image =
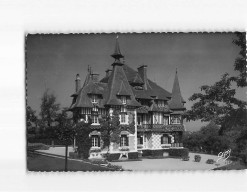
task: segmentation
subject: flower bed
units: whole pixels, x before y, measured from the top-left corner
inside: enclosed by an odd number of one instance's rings
[[[122,147],[118,150],[121,151],[129,151],[129,148],[127,147]]]
[[[114,161],[119,160],[120,157],[120,153],[109,153],[111,154],[107,154],[106,159],[109,161]]]
[[[90,151],[90,153],[94,153],[101,152],[101,148],[91,148]]]

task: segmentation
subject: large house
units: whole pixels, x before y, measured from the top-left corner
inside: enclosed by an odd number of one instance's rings
[[[184,105],[185,102],[181,95],[177,72],[176,72],[172,92],[171,93],[161,87],[147,77],[147,65],[140,66],[136,71],[122,61],[124,57],[121,53],[118,41],[116,38],[115,52],[111,55],[114,60],[111,69],[106,69],[106,74],[103,79],[99,80],[99,74],[94,74],[89,67],[88,73],[82,86],[79,74],[76,75],[75,86],[75,93],[72,95],[73,99],[70,109],[73,113],[74,120],[79,121],[84,120],[86,123],[90,117],[92,121],[91,127],[92,129],[91,137],[92,143],[92,148],[103,150],[100,130],[99,118],[103,115],[111,114],[117,109],[119,115],[120,127],[128,127],[126,128],[122,128],[118,131],[119,141],[111,144],[109,149],[111,153],[124,151],[131,152],[135,152],[146,149],[154,150],[168,148],[179,148],[183,147],[181,140],[185,128],[183,124],[183,114],[186,109]],[[128,128],[131,124],[133,128]]]

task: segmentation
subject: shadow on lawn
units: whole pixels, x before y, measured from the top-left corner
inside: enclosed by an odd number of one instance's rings
[[[61,158],[52,157],[46,156],[41,155],[32,153],[28,153],[27,160],[27,169],[28,171],[32,171],[39,172],[37,171],[45,172],[49,172],[58,171],[63,172],[65,168],[65,160]],[[91,164],[83,162],[71,160],[68,160],[68,171],[73,171],[71,172],[80,171],[115,171],[117,170],[110,169],[107,167],[103,167],[96,165]]]

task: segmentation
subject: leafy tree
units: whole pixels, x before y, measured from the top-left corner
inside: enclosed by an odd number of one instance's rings
[[[195,101],[191,109],[186,112],[185,117],[188,120],[198,120],[212,122],[220,126],[220,129],[216,129],[212,127],[206,127],[207,131],[205,131],[203,128],[199,135],[202,133],[202,139],[200,142],[208,152],[211,147],[215,152],[225,149],[229,146],[237,155],[243,151],[247,148],[247,141],[246,137],[247,131],[247,117],[246,102],[235,98],[236,89],[232,89],[232,84],[236,83],[237,87],[247,87],[246,78],[247,74],[246,69],[246,46],[245,33],[236,33],[237,38],[232,42],[241,48],[238,56],[235,61],[234,69],[240,73],[236,76],[230,76],[227,72],[222,76],[221,80],[210,86],[206,85],[202,86],[201,89],[202,92],[193,94],[189,99],[191,101]],[[192,140],[193,142],[193,135],[191,140],[187,139],[188,143]],[[211,132],[209,133],[204,134],[206,132]]]
[[[234,38],[233,43],[241,48],[240,49],[239,55],[236,59],[235,61],[234,68],[237,71],[239,71],[239,75],[235,77],[232,77],[233,80],[236,81],[238,87],[243,87],[247,86],[247,79],[246,81],[247,76],[247,72],[246,67],[247,67],[246,58],[246,33],[236,33],[237,39],[235,39]]]
[[[56,118],[57,117],[60,106],[60,104],[56,103],[56,96],[55,98],[54,94],[49,94],[48,90],[46,90],[43,95],[41,101],[41,113],[40,111],[41,120],[44,126],[47,127],[51,127],[53,122],[55,122]]]
[[[240,109],[244,109],[246,103],[234,97],[236,92],[235,89],[230,88],[232,82],[227,72],[222,77],[220,81],[216,82],[215,84],[211,86],[205,85],[201,87],[202,93],[196,93],[192,95],[189,99],[191,101],[197,101],[191,108],[191,110],[186,111],[185,117],[189,120],[196,120],[200,119],[205,122],[214,121],[216,124],[221,125],[231,117],[233,113]]]
[[[113,115],[111,117],[110,114],[109,114],[102,116],[102,117],[99,121],[99,122],[101,125],[101,137],[103,141],[103,148],[108,147],[108,152],[109,150],[111,141],[112,142],[117,142],[119,139],[119,135],[115,136],[117,135],[113,132],[116,132],[119,127],[120,124],[119,119],[119,113],[115,111],[111,114]]]
[[[92,131],[90,127],[91,123],[91,122],[90,118],[88,123],[82,122],[77,123],[74,127],[75,136],[76,140],[76,144],[78,147],[77,151],[79,156],[80,157],[86,159],[89,157],[89,151],[91,147],[91,141],[90,136],[89,136]]]
[[[37,116],[35,115],[36,111],[35,111],[29,106],[27,106],[26,111],[26,123],[28,132],[31,131],[32,131],[34,124],[36,128],[37,126]]]

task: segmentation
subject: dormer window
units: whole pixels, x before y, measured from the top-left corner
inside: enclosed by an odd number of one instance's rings
[[[159,100],[158,99],[157,104],[159,107],[164,107],[165,105],[165,104],[164,100]]]
[[[125,105],[127,103],[127,99],[126,96],[121,96],[122,105],[123,103]]]
[[[92,95],[92,99],[91,97],[92,101],[92,103],[97,103],[98,101],[97,95]]]
[[[119,111],[126,113],[127,111],[126,107],[125,106],[121,106],[121,110]]]

